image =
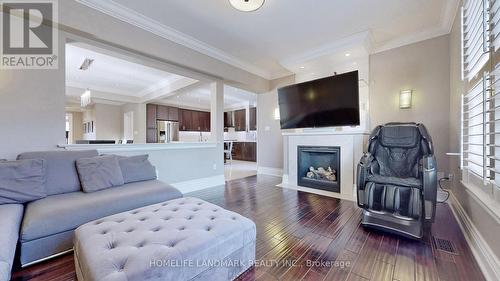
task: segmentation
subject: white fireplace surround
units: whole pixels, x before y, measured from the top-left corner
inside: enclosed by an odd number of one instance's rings
[[[294,189],[348,200],[356,201],[355,183],[357,165],[365,149],[369,134],[366,132],[350,130],[346,131],[336,131],[333,129],[323,131],[316,131],[316,130],[297,132],[283,132],[284,140],[284,161],[283,178],[281,187]],[[298,161],[297,146],[336,146],[340,147],[340,163],[341,167],[340,172],[341,184],[339,193],[306,187],[298,186],[298,180],[297,169]]]

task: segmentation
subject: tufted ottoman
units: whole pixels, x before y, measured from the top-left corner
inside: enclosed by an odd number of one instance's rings
[[[76,229],[74,245],[75,262],[78,280],[92,281],[173,280],[233,280],[253,265],[255,254],[256,228],[252,221],[238,214],[196,198],[181,198],[107,217],[85,224]]]

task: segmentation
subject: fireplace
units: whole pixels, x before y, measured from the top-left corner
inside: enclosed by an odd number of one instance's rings
[[[297,171],[297,185],[299,186],[320,189],[340,193],[340,147],[336,146],[298,146],[297,149],[298,160]]]

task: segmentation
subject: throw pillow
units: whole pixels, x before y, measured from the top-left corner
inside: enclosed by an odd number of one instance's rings
[[[29,160],[6,161],[0,161],[0,204],[13,204],[17,203],[21,204],[43,198],[47,196],[46,185],[46,162],[42,159],[27,159]]]
[[[156,169],[150,162],[148,159],[149,155],[139,155],[130,157],[122,156],[117,156],[122,173],[124,178],[124,182],[127,183],[142,181],[157,179],[156,173]]]
[[[120,166],[116,157],[112,155],[103,155],[105,156],[100,156],[88,158],[81,158],[76,161],[77,168],[83,191],[89,193],[105,189],[110,187],[123,185],[124,181]]]

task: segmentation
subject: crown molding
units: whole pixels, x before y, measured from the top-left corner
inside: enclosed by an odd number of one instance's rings
[[[143,15],[135,11],[117,3],[112,0],[74,0],[77,2],[86,6],[142,29],[152,33],[175,43],[179,44],[228,64],[269,80],[273,78],[272,74],[267,70],[259,67],[235,57],[221,50],[170,27]]]
[[[374,54],[386,51],[411,44],[430,39],[444,35],[450,33],[441,26],[432,29],[419,32],[384,42],[375,45],[374,49],[372,50],[372,54]]]
[[[272,73],[268,70],[260,67],[231,55],[217,48],[152,19],[124,6],[119,4],[112,0],[74,0],[79,3],[149,32],[223,62],[269,80],[285,77],[289,75],[284,73]],[[374,54],[447,34],[451,32],[456,14],[459,4],[459,0],[447,0],[441,14],[441,23],[434,28],[413,33],[387,41],[375,43],[372,38],[372,35],[370,31],[361,32],[342,39],[331,42],[293,57],[280,61],[280,64],[286,68],[293,64],[306,61],[312,59],[338,51],[345,47],[355,43],[362,44],[369,54]]]
[[[441,17],[442,21],[442,27],[450,33],[451,33],[457,12],[458,8],[459,8],[460,4],[458,0],[448,0],[444,9],[443,9]]]
[[[366,31],[358,33],[352,35],[323,45],[317,48],[310,50],[296,56],[280,61],[281,65],[287,68],[291,68],[296,65],[309,61],[313,60],[320,57],[333,54],[338,52],[343,51],[354,46],[362,46],[366,51],[366,55],[370,54],[371,46],[371,31]]]
[[[454,21],[459,4],[459,0],[447,0],[443,9],[441,12],[441,21],[440,25],[434,28],[410,34],[391,40],[384,42],[379,43],[374,45],[372,52],[373,54],[404,46],[407,45],[445,35],[450,33],[453,26]]]

